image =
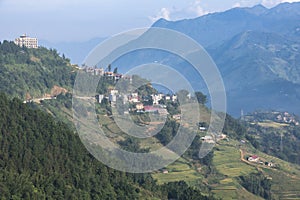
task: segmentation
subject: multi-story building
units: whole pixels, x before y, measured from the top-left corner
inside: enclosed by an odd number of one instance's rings
[[[37,38],[32,38],[28,36],[25,34],[23,35],[22,35],[18,38],[16,38],[14,42],[16,43],[14,44],[21,46],[21,47],[24,46],[28,48],[38,48],[38,42]]]

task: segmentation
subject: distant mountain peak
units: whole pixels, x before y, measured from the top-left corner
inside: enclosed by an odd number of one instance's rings
[[[276,18],[283,19],[285,18],[299,20],[300,14],[300,2],[294,2],[292,3],[287,2],[279,4],[278,5],[270,9],[268,14],[271,19]]]
[[[165,26],[169,23],[171,23],[171,21],[169,21],[163,18],[158,19],[155,23],[154,21],[154,24],[151,26],[155,27],[158,27]]]
[[[253,8],[258,9],[256,8],[261,9],[267,10],[267,8],[261,4],[258,4],[252,7]]]
[[[267,12],[269,10],[261,4],[257,4],[259,5],[255,5],[254,7],[246,9],[247,11],[248,12],[255,15],[261,15]]]

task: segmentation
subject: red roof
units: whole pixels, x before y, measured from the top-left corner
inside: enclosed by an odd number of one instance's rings
[[[158,108],[151,106],[144,106],[144,110],[147,111],[156,111],[160,108]]]
[[[256,155],[251,156],[252,159],[257,159],[259,157]]]

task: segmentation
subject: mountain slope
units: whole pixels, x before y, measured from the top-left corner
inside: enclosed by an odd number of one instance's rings
[[[101,42],[106,38],[95,38],[85,42],[67,42],[53,43],[43,40],[39,41],[39,44],[47,48],[53,48],[57,49],[60,53],[64,54],[66,57],[70,58],[71,62],[72,63],[80,65],[84,63],[83,62],[85,58],[88,54],[91,51]]]
[[[4,41],[0,46],[0,91],[4,92],[12,96],[18,97],[23,99],[27,99],[44,96],[47,93],[51,93],[51,89],[56,86],[63,87],[69,90],[72,88],[73,82],[76,74],[74,70],[77,70],[71,66],[68,59],[59,56],[56,50],[43,48],[34,49],[22,48],[11,42]]]
[[[300,43],[289,40],[277,34],[252,31],[249,31],[239,34],[223,44],[216,49],[210,51],[212,56],[219,67],[226,87],[229,101],[229,112],[238,115],[240,110],[243,109],[248,112],[257,109],[270,109],[287,110],[300,113],[300,111],[296,106],[300,100],[299,98],[300,84],[300,70],[299,66],[300,60]]]
[[[179,199],[202,199],[204,200],[215,199],[211,197],[206,197],[201,194],[200,190],[189,187],[186,183],[180,182],[158,186],[151,177],[150,174],[131,174],[115,170],[105,166],[90,155],[81,142],[78,136],[65,124],[54,119],[51,115],[44,112],[32,104],[24,104],[18,99],[9,100],[2,92],[0,95],[0,166],[0,199],[168,199],[172,198]]]
[[[272,9],[268,9],[260,5],[250,8],[235,8],[224,12],[211,14],[194,19],[176,21],[172,22],[162,19],[153,24],[154,27],[159,27],[168,28],[182,32],[186,34],[194,39],[206,48],[216,63],[222,75],[225,84],[228,101],[228,112],[235,116],[239,116],[241,108],[246,112],[251,112],[257,109],[271,109],[286,110],[300,114],[300,110],[297,105],[300,103],[300,55],[299,51],[300,45],[300,16],[299,12],[300,8],[300,2],[296,3],[286,3],[280,4]],[[180,63],[174,66],[178,68],[189,69]],[[196,81],[192,75],[189,79],[194,86]]]
[[[27,104],[23,104],[16,99],[9,101],[2,93],[0,97],[1,107],[1,114],[0,118],[1,122],[0,165],[0,198],[9,199],[34,199],[86,199],[99,198],[103,199],[116,198],[137,198],[137,194],[136,190],[138,183],[135,187],[133,179],[123,173],[109,169],[93,159],[87,152],[76,135],[67,126],[62,123],[54,121],[51,116],[41,111],[32,109]]]

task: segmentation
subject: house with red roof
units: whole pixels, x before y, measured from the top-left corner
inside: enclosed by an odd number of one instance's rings
[[[256,155],[252,155],[254,156],[250,156],[248,159],[248,161],[253,162],[258,162],[259,161],[259,157]]]

